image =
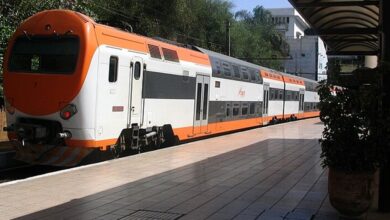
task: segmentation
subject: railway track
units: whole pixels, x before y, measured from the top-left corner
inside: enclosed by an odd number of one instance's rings
[[[62,170],[67,168],[59,167],[48,166],[34,165],[30,165],[26,164],[28,165],[21,165],[13,167],[1,169],[0,172],[0,183],[3,183],[18,180],[27,178],[52,172]]]
[[[24,179],[48,173],[67,169],[72,167],[61,167],[42,165],[35,165],[27,164],[18,162],[8,157],[9,166],[1,167],[0,170],[0,184],[3,183],[18,180]],[[97,153],[91,155],[87,158],[80,164],[77,166],[81,166],[100,162],[108,160],[113,159],[112,155],[105,152]],[[136,154],[134,151],[133,153],[126,156],[130,156]]]

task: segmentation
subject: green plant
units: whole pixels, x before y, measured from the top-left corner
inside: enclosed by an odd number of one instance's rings
[[[320,117],[321,121],[324,122],[325,128],[323,132],[323,136],[320,140],[322,150],[321,157],[323,160],[322,165],[330,167],[347,172],[364,171],[374,171],[384,163],[387,147],[386,139],[383,135],[383,129],[386,124],[384,117],[380,108],[382,99],[381,78],[381,68],[373,69],[357,69],[352,75],[347,78],[337,77],[337,81],[321,82],[319,88],[320,101],[319,106],[321,112]]]

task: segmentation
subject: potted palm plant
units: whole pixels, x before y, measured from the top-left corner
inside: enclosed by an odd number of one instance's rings
[[[320,142],[322,150],[321,157],[323,159],[322,165],[329,168],[328,187],[330,201],[332,205],[341,215],[351,217],[357,217],[363,215],[371,206],[374,190],[374,175],[378,168],[384,163],[386,150],[385,143],[382,143],[381,126],[386,126],[380,111],[381,100],[380,75],[379,68],[375,69],[371,69],[365,68],[356,70],[348,77],[341,77],[337,74],[333,74],[332,80],[327,82],[321,82],[319,88],[320,101],[319,106],[321,112],[319,116],[325,127]]]

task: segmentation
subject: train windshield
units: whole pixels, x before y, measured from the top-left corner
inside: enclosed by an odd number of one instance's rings
[[[38,73],[55,74],[71,74],[75,71],[79,50],[79,39],[75,37],[69,36],[31,37],[24,36],[16,39],[12,49],[9,64],[9,70],[12,72]]]

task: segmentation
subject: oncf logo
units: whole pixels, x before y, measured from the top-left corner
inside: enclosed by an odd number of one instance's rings
[[[246,96],[245,95],[245,89],[244,91],[241,87],[238,92],[238,95],[242,97]]]

